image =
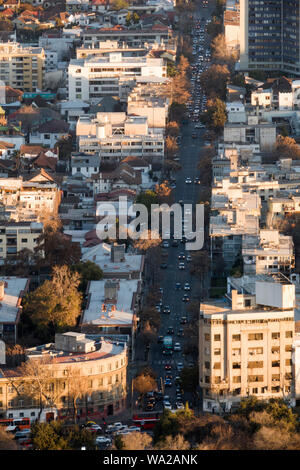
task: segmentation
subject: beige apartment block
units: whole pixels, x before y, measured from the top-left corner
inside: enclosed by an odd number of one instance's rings
[[[45,55],[43,48],[37,47],[29,47],[23,48],[17,43],[4,43],[0,45],[0,80],[4,81],[6,85],[10,86],[16,89],[20,89],[25,92],[34,92],[37,88],[41,90],[43,89],[44,77]]]
[[[280,278],[280,282],[272,281],[255,281],[255,294],[239,294],[237,290],[232,290],[228,297],[228,302],[216,300],[202,303],[200,307],[199,348],[199,368],[200,386],[203,391],[203,411],[218,412],[222,410],[229,411],[237,405],[241,399],[250,396],[254,396],[260,399],[265,399],[283,397],[293,402],[292,348],[294,333],[294,316],[295,286],[285,278]]]
[[[39,361],[48,372],[43,372],[41,380],[49,379],[47,399],[44,395],[41,408],[39,398],[26,395],[26,388],[25,383],[30,379],[21,375],[17,369],[3,367],[0,371],[0,418],[17,418],[28,417],[33,421],[37,420],[40,410],[42,409],[40,420],[45,421],[55,418],[73,417],[74,408],[74,396],[77,397],[77,417],[86,419],[86,415],[91,419],[117,414],[125,409],[127,389],[127,343],[91,338],[81,333],[75,332],[69,332],[55,335],[55,342],[42,345],[26,350],[26,361]]]

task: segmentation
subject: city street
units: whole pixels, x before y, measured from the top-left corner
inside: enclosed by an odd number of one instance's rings
[[[185,259],[178,259],[178,255],[183,252],[186,258],[189,253],[185,249],[185,244],[180,241],[178,247],[173,247],[170,239],[168,251],[167,268],[162,270],[162,280],[159,286],[163,289],[162,305],[170,307],[170,313],[161,313],[161,324],[159,336],[164,336],[168,334],[168,329],[173,328],[173,343],[179,343],[182,351],[175,351],[169,356],[163,355],[163,343],[152,344],[148,355],[147,363],[156,372],[159,386],[164,394],[170,397],[169,401],[173,408],[180,401],[176,397],[176,390],[175,377],[180,375],[179,367],[190,365],[190,358],[184,356],[183,351],[186,338],[178,335],[179,330],[186,326],[182,322],[182,317],[186,317],[187,323],[191,320],[187,308],[189,303],[182,300],[184,294],[188,294],[191,302],[195,301],[199,303],[201,296],[199,281],[190,274],[190,263]],[[190,111],[190,121],[181,127],[181,141],[179,145],[181,170],[176,173],[176,185],[174,202],[184,201],[182,202],[195,204],[199,202],[200,185],[193,182],[199,175],[198,164],[201,148],[205,146],[204,137],[205,129],[199,129],[198,119],[192,114],[195,107],[194,101],[199,97],[203,98],[199,83],[193,84]],[[203,8],[202,3],[200,3],[197,10],[194,14],[194,23],[197,24],[201,18],[201,22],[205,27],[205,21],[211,16],[212,6]],[[208,66],[208,62],[204,61],[199,65],[197,54],[194,63],[202,71]],[[209,48],[209,39],[205,31],[201,46],[205,49]],[[182,288],[187,281],[192,289],[187,292]],[[154,410],[162,409],[162,401],[155,405]],[[169,382],[165,387],[165,379],[168,376],[172,377]],[[179,282],[181,286],[181,290],[175,290],[175,286]],[[184,263],[184,269],[179,269],[179,261]],[[171,365],[171,370],[165,370],[165,364]],[[191,397],[183,396],[183,402]],[[186,182],[186,178],[191,178],[191,183]],[[204,104],[202,100],[202,111]]]

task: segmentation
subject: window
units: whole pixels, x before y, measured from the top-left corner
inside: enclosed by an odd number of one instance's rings
[[[288,338],[292,338],[293,336],[293,332],[291,331],[286,331],[285,333],[285,337]]]
[[[205,363],[205,368],[208,369],[210,368],[210,363],[211,362],[207,361]]]
[[[205,341],[210,341],[210,334],[206,333],[205,332],[204,339],[205,337]]]
[[[285,364],[287,366],[291,366],[292,364],[292,359],[286,359]]]
[[[248,334],[248,340],[250,341],[259,340],[263,340],[263,333],[250,333],[252,334]]]
[[[221,335],[219,334],[215,334],[214,337],[214,341],[221,341]]]
[[[272,367],[280,367],[280,361],[272,361]]]
[[[221,369],[221,364],[219,361],[218,363],[214,363],[214,364],[213,368],[216,369]]]
[[[216,384],[220,384],[221,382],[221,376],[217,376],[215,377],[214,378],[214,383]]]
[[[280,339],[280,333],[279,332],[276,332],[272,333],[272,339]]]
[[[236,362],[232,364],[232,368],[235,369],[240,369],[241,367],[241,363]]]
[[[233,376],[233,383],[241,383],[241,376]]]
[[[264,379],[263,375],[249,375],[248,377],[248,381],[251,382],[263,382]]]
[[[28,239],[26,238],[22,238],[21,241],[23,243],[27,243],[28,241]]]
[[[237,335],[232,335],[232,341],[240,341],[241,339],[241,335],[239,334],[235,334]]]
[[[286,345],[285,348],[286,353],[287,352],[291,352],[292,350],[292,345]],[[0,392],[1,394],[1,389]]]
[[[263,366],[263,361],[252,361],[248,362],[248,368],[252,369],[255,368],[262,368]]]
[[[214,351],[214,355],[221,355],[221,349],[219,348],[215,348]]]

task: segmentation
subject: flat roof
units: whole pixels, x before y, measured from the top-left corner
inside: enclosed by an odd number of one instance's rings
[[[120,273],[129,273],[135,271],[141,271],[142,267],[143,260],[143,256],[139,254],[131,253],[124,253],[125,261],[117,263],[111,261],[111,245],[104,243],[102,243],[90,248],[82,247],[82,261],[91,261],[97,264],[102,269],[104,273],[116,273],[116,277]]]
[[[29,280],[28,278],[8,277],[1,277],[0,280],[1,281],[5,282],[4,293],[4,298],[0,302],[0,323],[12,323],[16,322],[18,314],[20,308],[19,301],[22,292],[26,290],[26,287]]]
[[[105,303],[105,292],[104,287],[107,279],[99,281],[91,281],[89,285],[89,289],[88,293],[89,297],[89,301],[86,309],[83,314],[82,320],[82,324],[90,323],[91,324],[101,326],[131,326],[132,324],[134,313],[132,309],[132,304],[134,295],[138,290],[139,280],[132,280],[122,279],[118,280],[119,286],[117,293],[117,300],[115,304],[112,301],[111,304],[106,303],[108,312],[102,312],[102,304]],[[112,305],[114,305],[116,310],[111,312]]]

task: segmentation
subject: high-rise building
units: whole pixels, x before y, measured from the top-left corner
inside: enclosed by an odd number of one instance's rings
[[[203,391],[203,411],[219,411],[223,409],[229,411],[239,404],[240,400],[249,396],[254,396],[259,399],[282,398],[289,400],[292,405],[294,401],[294,393],[292,365],[292,349],[295,326],[294,319],[295,293],[295,286],[286,278],[278,273],[277,277],[262,278],[252,277],[237,278],[242,281],[238,287],[236,278],[228,278],[228,292],[225,300],[217,300],[201,303],[199,325],[199,368],[200,386]]]
[[[300,45],[299,41],[300,31],[300,0],[240,0],[240,25],[241,37],[240,50],[241,58],[240,60],[241,70],[258,70],[260,69],[269,71],[273,70],[280,71],[291,74],[300,75]]]

